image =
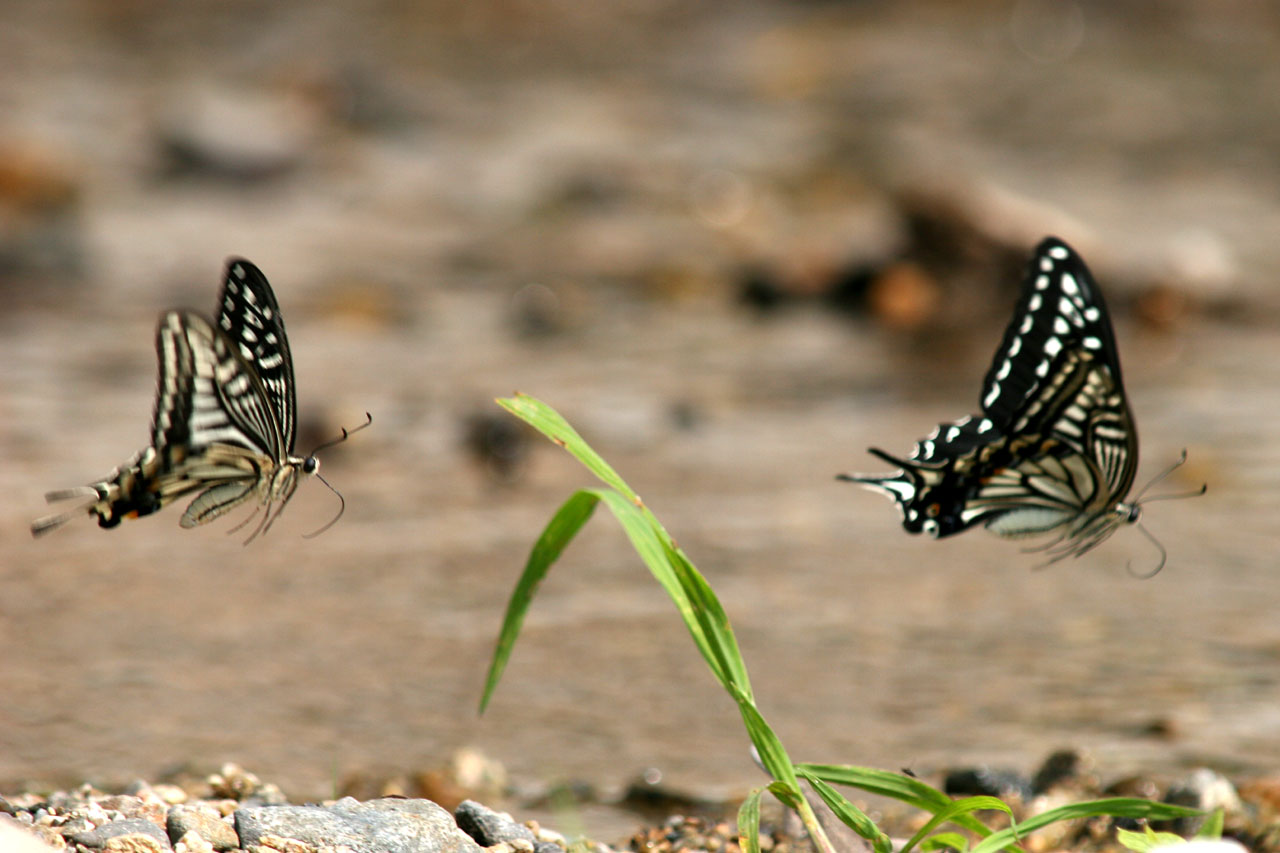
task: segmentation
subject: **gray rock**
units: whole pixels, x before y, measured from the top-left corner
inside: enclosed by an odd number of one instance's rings
[[[1234,785],[1224,776],[1210,769],[1201,767],[1194,770],[1186,778],[1169,787],[1163,802],[1187,806],[1207,812],[1222,809],[1227,816],[1237,815],[1244,809]],[[1178,818],[1164,824],[1156,823],[1156,828],[1167,828],[1178,834],[1189,835],[1195,832],[1204,821],[1204,817]]]
[[[189,831],[195,831],[217,851],[233,850],[240,847],[239,839],[233,826],[218,815],[212,808],[195,806],[175,805],[167,812],[166,827],[170,841],[175,843]]]
[[[162,849],[171,849],[170,842],[164,831],[151,821],[140,818],[132,818],[104,824],[94,829],[70,834],[69,840],[92,849],[103,849],[111,839],[134,835],[146,836],[158,842]]]
[[[563,853],[563,848],[553,842],[539,841],[533,831],[513,819],[510,815],[497,812],[475,801],[465,800],[457,808],[454,815],[458,826],[483,847],[491,847],[499,843],[517,840],[525,840],[531,843],[536,853]]]
[[[241,844],[245,849],[261,843],[264,835],[293,839],[318,846],[346,846],[356,853],[480,853],[481,849],[470,837],[459,829],[452,816],[443,808],[428,800],[382,799],[361,803],[352,798],[345,798],[327,806],[286,806],[242,807],[235,812],[235,826]]]

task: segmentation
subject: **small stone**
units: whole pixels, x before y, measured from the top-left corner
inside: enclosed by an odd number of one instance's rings
[[[65,849],[65,842],[60,835],[56,835],[56,840],[17,824],[6,816],[0,818],[0,849],[7,853],[48,853],[52,849]]]
[[[215,849],[221,851],[234,850],[240,846],[240,841],[232,825],[221,818],[214,809],[202,806],[177,805],[170,808],[166,817],[166,827],[169,839],[176,841],[190,832],[195,832]]]
[[[1165,803],[1187,806],[1206,812],[1222,809],[1227,817],[1238,815],[1244,807],[1234,786],[1226,777],[1212,770],[1203,767],[1195,770],[1182,781],[1170,786],[1164,798]],[[1203,822],[1204,817],[1179,818],[1160,825],[1180,835],[1192,835]]]
[[[514,849],[531,853],[556,853],[564,848],[552,841],[539,840],[534,830],[514,820],[509,814],[497,812],[475,801],[466,800],[455,810],[455,818],[460,828],[483,846],[488,847],[504,842],[510,844]]]
[[[166,840],[163,844],[154,837],[138,833],[118,836],[107,839],[102,849],[107,853],[161,853],[172,849]]]
[[[361,803],[351,798],[345,798],[327,806],[242,807],[235,812],[236,831],[244,848],[262,844],[266,836],[294,839],[305,843],[349,846],[354,853],[480,853],[480,847],[466,834],[460,830],[446,810],[427,800],[382,799]]]
[[[1084,778],[1092,766],[1092,760],[1079,750],[1065,749],[1052,753],[1033,776],[1031,783],[1032,790],[1037,793],[1043,793],[1055,787],[1070,784],[1078,786],[1089,784],[1090,780]]]
[[[260,840],[261,844],[257,845],[259,850],[279,851],[277,853],[318,853],[318,846],[290,838],[284,838],[272,835],[265,835]]]
[[[174,845],[174,853],[214,853],[215,847],[197,832],[192,830],[182,835]]]
[[[1024,803],[1030,800],[1032,793],[1030,782],[1020,773],[1009,769],[981,766],[950,771],[945,778],[943,789],[947,794],[967,796],[982,795],[998,797],[1003,799],[1012,796],[1020,797]]]
[[[142,818],[133,818],[111,822],[87,831],[83,831],[68,835],[69,840],[89,848],[98,849],[109,849],[118,851],[128,849],[166,850],[170,849],[169,839],[161,829],[149,820]],[[153,847],[136,847],[141,841],[127,842],[135,846],[122,848],[118,845],[108,848],[108,841],[127,836],[144,836],[156,843]]]

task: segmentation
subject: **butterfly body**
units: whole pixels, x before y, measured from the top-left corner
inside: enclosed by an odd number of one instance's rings
[[[38,537],[85,511],[103,527],[115,527],[122,519],[149,515],[174,501],[195,495],[179,522],[184,529],[205,524],[254,499],[267,511],[254,535],[267,529],[292,496],[301,477],[318,472],[319,463],[315,456],[300,457],[293,454],[296,418],[292,359],[279,310],[267,279],[251,263],[233,257],[227,265],[216,324],[191,311],[169,311],[161,317],[156,334],[159,374],[150,445],[103,479],[86,487],[52,492],[45,496],[50,502],[75,497],[95,498],[83,507],[36,521],[31,530]]]
[[[909,459],[900,459],[874,448],[870,452],[901,470],[889,475],[855,475],[842,477],[889,495],[898,505],[906,531],[946,537],[980,525],[1002,537],[1055,536],[1045,547],[1053,560],[1083,554],[1109,537],[1119,525],[1139,521],[1140,507],[1126,501],[1138,463],[1137,433],[1124,390],[1117,349],[1104,301],[1083,260],[1059,239],[1046,238],[1037,249],[1024,282],[1022,296],[984,380],[980,400],[982,412],[939,427],[917,443]]]

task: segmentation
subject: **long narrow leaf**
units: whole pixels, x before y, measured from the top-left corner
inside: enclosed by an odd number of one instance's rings
[[[968,839],[959,833],[946,832],[935,834],[924,841],[920,846],[925,853],[945,849],[957,851],[963,853],[969,849]]]
[[[853,787],[875,794],[892,798],[934,814],[949,807],[952,801],[950,796],[918,779],[904,775],[874,768],[846,765],[834,765],[810,763],[796,764],[797,772],[807,777],[813,776],[829,783]],[[953,822],[983,837],[990,835],[992,831],[971,815],[957,815]]]
[[[760,804],[763,788],[755,788],[750,791],[744,800],[738,812],[737,821],[739,836],[739,845],[744,853],[760,853],[759,833],[760,829]]]
[[[776,780],[783,783],[789,788],[799,794],[799,784],[795,768],[780,741],[750,698],[734,685],[730,684],[725,687],[738,704],[748,734],[766,771]]]
[[[693,605],[676,575],[668,558],[668,549],[643,511],[622,495],[611,490],[594,490],[599,497],[612,512],[624,529],[637,553],[672,600],[696,645],[717,679],[723,684],[728,683],[730,677],[721,664],[721,656],[713,647],[713,642],[707,635]]]
[[[908,853],[939,826],[948,821],[954,822],[957,817],[970,814],[980,810],[999,810],[1009,815],[1012,821],[1013,815],[1011,808],[998,798],[987,796],[974,796],[953,801],[948,807],[939,811],[922,827],[914,834],[902,848],[901,853]]]
[[[676,579],[690,602],[722,670],[726,673],[736,688],[741,691],[748,701],[754,703],[750,682],[744,662],[729,620],[720,602],[705,579],[684,554],[669,543],[664,543],[668,562]]]
[[[509,600],[489,669],[478,711],[483,714],[507,663],[524,620],[525,614],[540,583],[568,544],[591,516],[599,500],[598,496],[592,492],[583,490],[575,493],[560,508],[548,523],[532,548],[524,570]]]
[[[806,779],[828,807],[843,823],[859,835],[871,842],[877,853],[889,853],[892,849],[891,841],[868,816],[828,784],[816,776],[806,775]]]
[[[1204,813],[1190,808],[1135,798],[1109,798],[1064,805],[1025,819],[1015,828],[1004,829],[993,833],[972,849],[971,853],[988,853],[1011,844],[1019,837],[1023,837],[1036,830],[1060,821],[1103,816],[1165,820],[1199,815]]]
[[[640,504],[639,497],[612,468],[600,457],[559,413],[538,399],[522,393],[516,393],[513,397],[496,399],[498,404],[536,429],[569,452],[602,481],[624,495],[634,503]]]

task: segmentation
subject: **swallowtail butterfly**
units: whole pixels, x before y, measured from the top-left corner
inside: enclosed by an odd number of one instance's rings
[[[889,475],[839,475],[889,496],[898,505],[906,531],[945,537],[981,524],[997,535],[1008,537],[1055,536],[1047,544],[1030,550],[1046,551],[1050,562],[1081,555],[1102,543],[1122,524],[1139,522],[1140,502],[1127,500],[1138,462],[1137,433],[1124,390],[1115,338],[1102,296],[1083,260],[1065,243],[1050,236],[1038,246],[1027,271],[1020,300],[981,387],[981,413],[942,425],[917,443],[909,459],[899,459],[873,447],[869,452],[901,470]]]
[[[191,311],[169,311],[160,318],[156,340],[159,374],[150,445],[101,480],[84,487],[48,492],[48,502],[84,497],[93,499],[88,505],[34,521],[31,532],[37,537],[86,512],[105,528],[117,526],[122,519],[150,515],[175,500],[195,495],[179,522],[186,529],[213,521],[253,498],[265,512],[251,539],[268,529],[286,505],[303,476],[316,474],[320,465],[314,451],[305,457],[295,456],[296,408],[293,365],[283,320],[269,282],[255,265],[234,257],[227,262],[216,324]]]

